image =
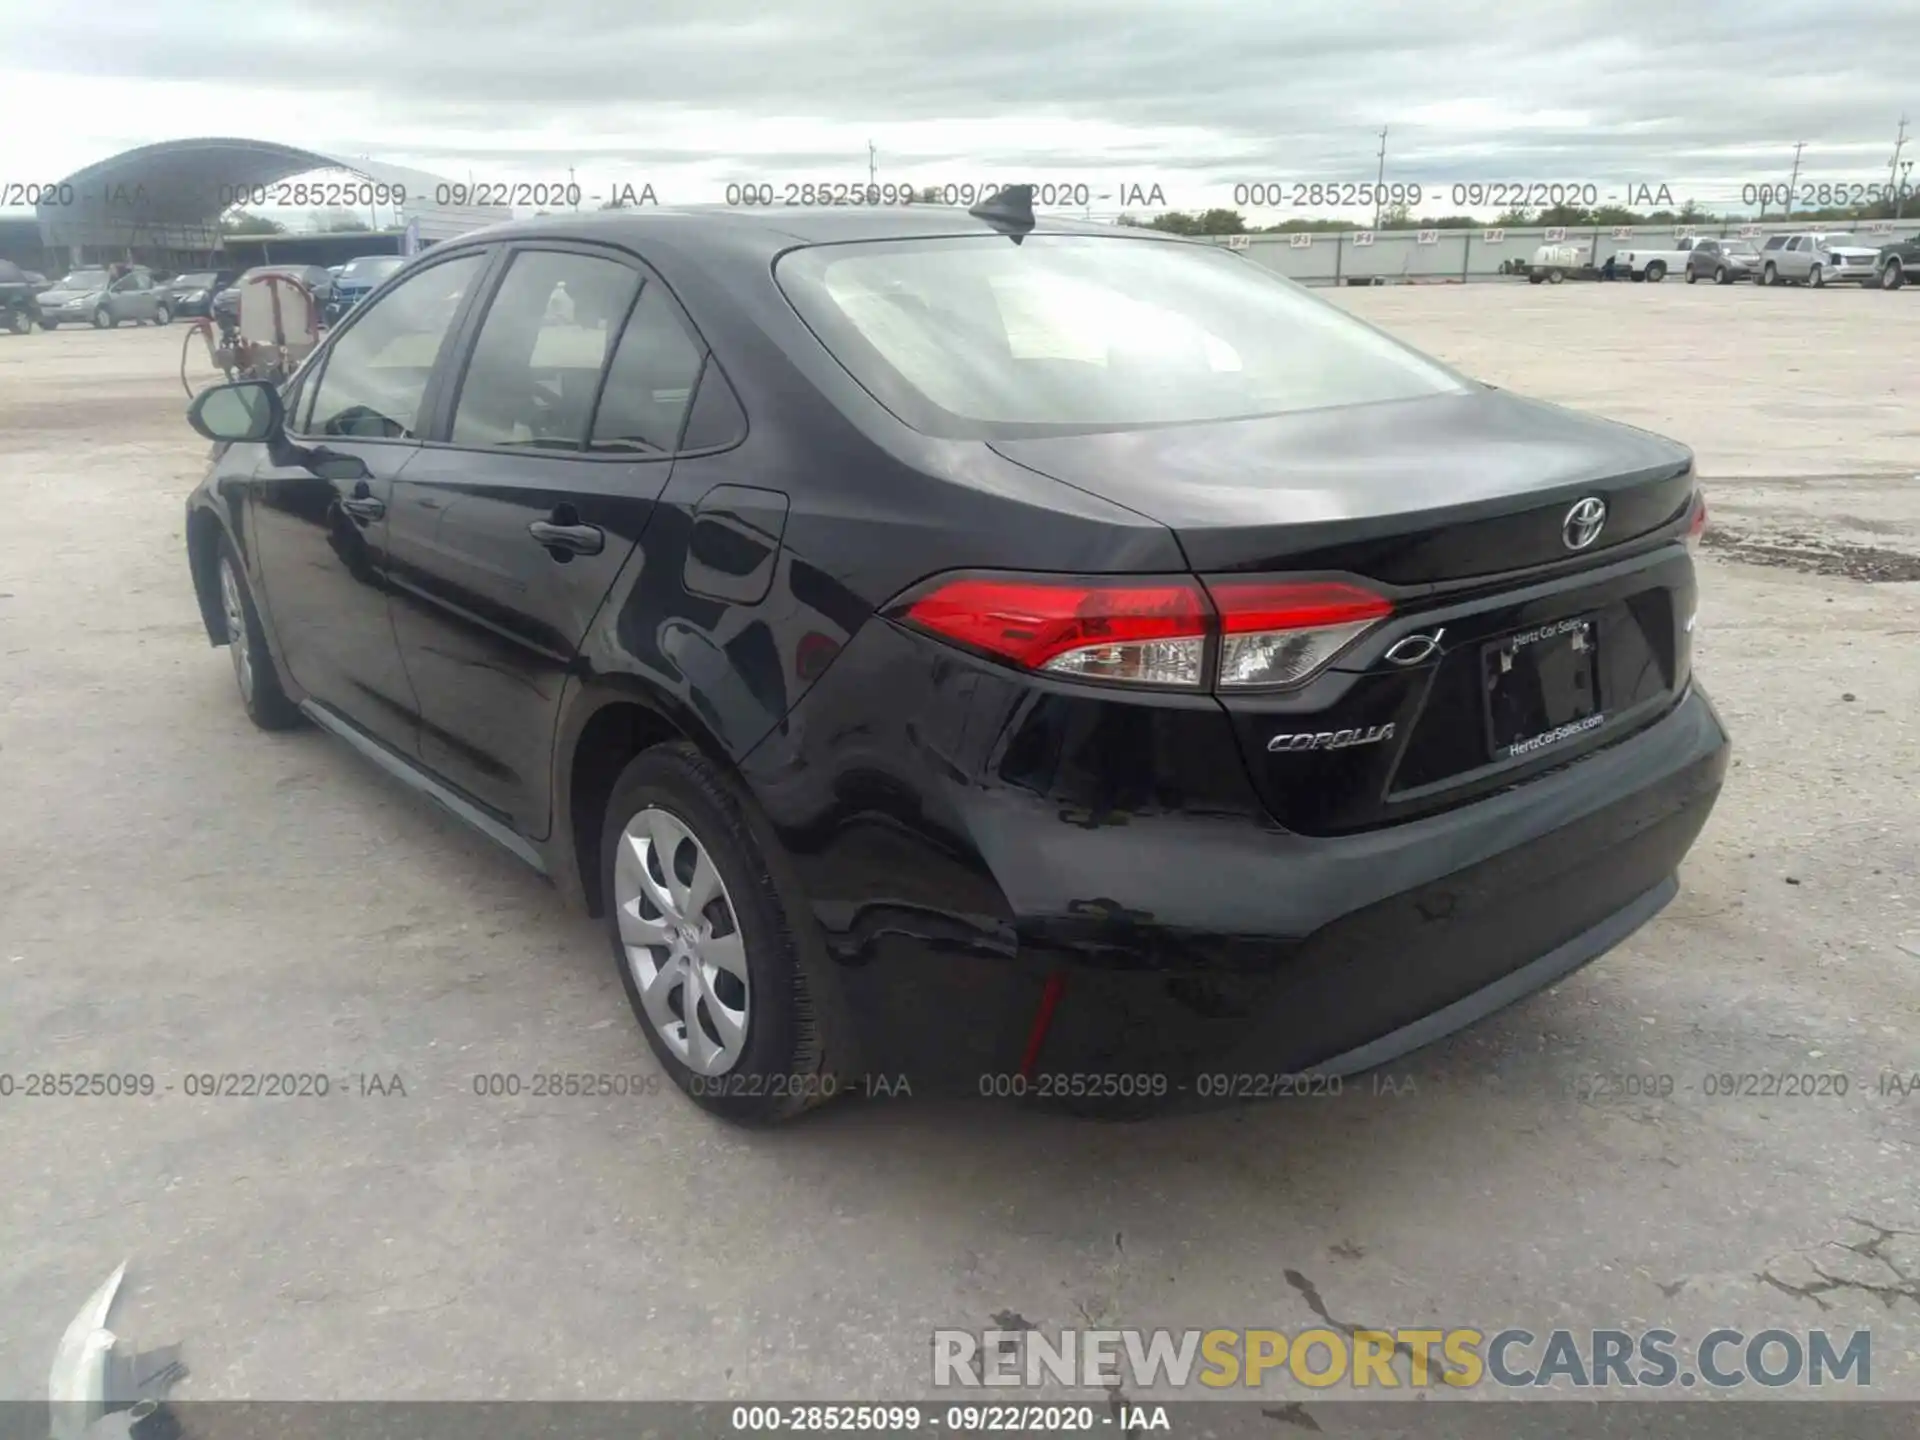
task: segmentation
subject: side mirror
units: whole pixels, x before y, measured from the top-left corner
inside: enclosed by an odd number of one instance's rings
[[[209,440],[229,442],[266,442],[282,432],[284,424],[284,408],[277,387],[264,381],[241,381],[211,387],[194,397],[187,412],[188,423],[201,435]]]

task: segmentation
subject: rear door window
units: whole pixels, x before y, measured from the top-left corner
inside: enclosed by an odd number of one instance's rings
[[[528,250],[516,254],[488,309],[461,386],[449,439],[457,445],[579,451],[585,445],[606,360],[638,290],[641,277],[629,266],[610,259],[570,252]]]
[[[702,364],[704,347],[682,322],[676,306],[657,281],[649,279],[622,334],[593,426],[590,448],[596,452],[653,455],[672,453],[678,444],[682,426]]]

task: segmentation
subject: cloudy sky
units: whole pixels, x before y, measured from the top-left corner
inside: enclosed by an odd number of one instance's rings
[[[881,181],[1035,180],[1090,185],[1094,212],[1116,209],[1119,185],[1160,186],[1168,209],[1233,204],[1236,183],[1373,180],[1381,125],[1388,126],[1386,178],[1430,187],[1429,214],[1476,208],[1448,203],[1454,182],[1591,183],[1603,201],[1643,184],[1719,209],[1741,209],[1743,186],[1787,179],[1795,141],[1806,141],[1801,180],[1884,180],[1902,110],[1920,121],[1920,3],[1910,0],[1466,0],[1414,6],[1369,0],[1287,5],[1240,0],[824,0],[802,6],[738,0],[454,0],[431,6],[390,0],[151,0],[136,6],[13,4],[0,49],[0,183],[53,180],[126,147],[195,135],[246,135],[486,181],[563,180],[570,166],[589,195],[650,182],[662,203],[720,201],[728,181],[865,180],[871,139]]]

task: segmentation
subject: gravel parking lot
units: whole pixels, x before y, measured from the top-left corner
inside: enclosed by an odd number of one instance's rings
[[[1873,1329],[1875,1393],[1920,1399],[1920,1100],[1887,1084],[1920,1073],[1920,518],[1920,298],[1668,284],[1401,288],[1341,292],[1338,302],[1491,382],[1666,432],[1696,447],[1713,509],[1696,664],[1735,737],[1736,769],[1669,910],[1624,947],[1555,988],[1336,1097],[1126,1125],[1083,1122],[1006,1105],[856,1100],[766,1135],[722,1128],[673,1093],[611,1098],[480,1098],[474,1077],[557,1071],[657,1076],[594,924],[570,915],[540,880],[316,731],[262,735],[241,714],[226,657],[206,646],[185,569],[181,509],[207,449],[183,424],[178,327],[0,337],[0,1072],[150,1072],[153,1098],[0,1098],[0,1397],[40,1397],[55,1341],[88,1292],[124,1257],[132,1262],[113,1328],[141,1345],[182,1344],[185,1398],[869,1398],[928,1395],[934,1327],[1049,1326],[1665,1326],[1692,1340],[1717,1327]],[[190,1098],[189,1074],[326,1073],[327,1099]],[[1741,1075],[1844,1075],[1845,1094],[1717,1095]]]

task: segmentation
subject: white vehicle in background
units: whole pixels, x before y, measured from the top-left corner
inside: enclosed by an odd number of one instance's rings
[[[1548,283],[1558,284],[1567,279],[1594,279],[1597,274],[1592,264],[1592,245],[1564,244],[1543,244],[1534,252],[1529,271],[1529,282],[1533,284]]]
[[[1769,237],[1762,251],[1759,284],[1767,285],[1802,283],[1816,288],[1832,283],[1875,284],[1879,278],[1875,263],[1879,257],[1880,247],[1863,242],[1851,233],[1804,232],[1790,235]]]
[[[1659,283],[1669,272],[1684,271],[1691,253],[1697,242],[1694,237],[1682,237],[1672,249],[1626,246],[1616,251],[1614,257],[1617,271],[1630,277],[1633,281]]]

